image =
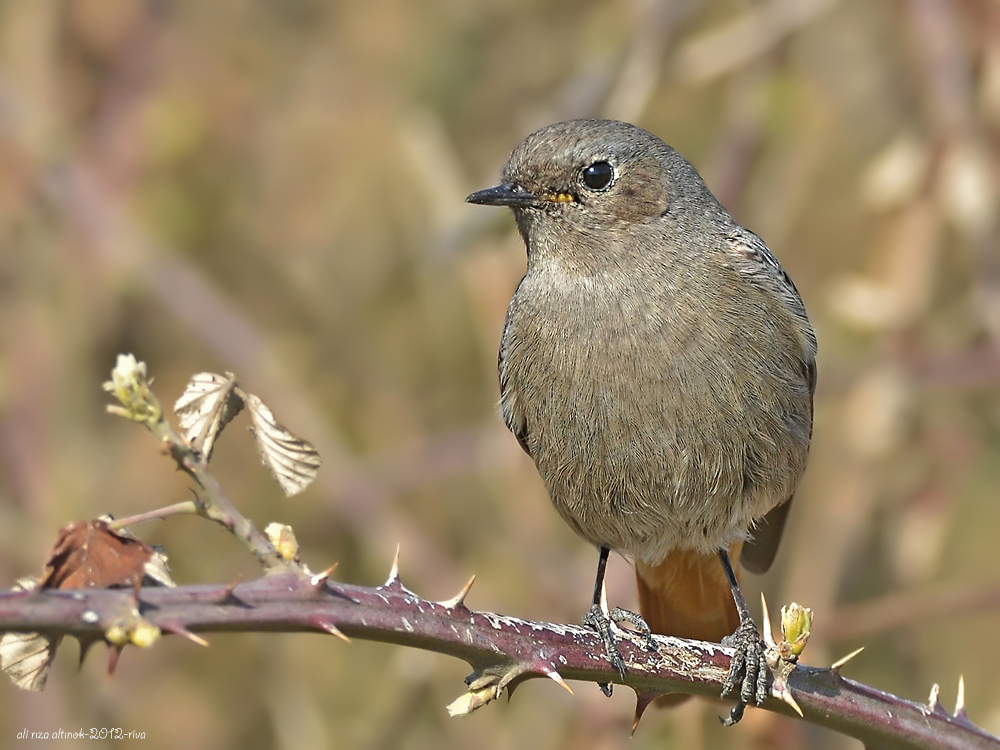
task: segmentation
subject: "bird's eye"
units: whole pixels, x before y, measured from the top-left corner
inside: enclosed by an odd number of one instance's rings
[[[606,161],[598,161],[584,168],[582,172],[582,179],[585,185],[590,189],[596,191],[601,191],[607,189],[612,183],[614,176],[614,169],[612,165]]]

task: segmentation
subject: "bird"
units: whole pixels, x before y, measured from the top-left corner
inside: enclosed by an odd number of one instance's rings
[[[498,358],[500,410],[507,427],[534,462],[556,511],[578,535],[598,547],[599,559],[591,609],[583,620],[598,631],[623,682],[627,668],[617,646],[622,637],[611,624],[629,622],[648,637],[652,633],[721,642],[736,648],[721,695],[738,695],[726,725],[739,721],[747,704],[761,705],[767,699],[769,674],[760,634],[745,603],[732,562],[753,573],[765,573],[775,556],[792,500],[805,468],[812,434],[817,340],[796,286],[763,241],[738,223],[718,201],[689,161],[655,135],[633,124],[612,120],[584,119],[551,124],[530,134],[511,153],[497,186],[469,194],[469,203],[510,208],[527,251],[526,273],[514,292],[505,320]],[[606,607],[604,573],[612,549],[635,563],[640,613]]]

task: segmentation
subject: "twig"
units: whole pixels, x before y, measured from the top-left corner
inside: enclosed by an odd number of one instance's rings
[[[201,512],[200,505],[195,501],[189,500],[115,520],[108,523],[108,527],[113,530],[120,530],[132,525],[153,520],[160,520],[175,514],[197,514]]]
[[[816,629],[825,638],[833,640],[860,637],[914,624],[922,625],[935,618],[942,618],[1000,608],[1000,580],[970,585],[953,585],[929,590],[925,589],[895,593],[879,597],[873,600],[840,607],[830,614]]]
[[[196,499],[199,514],[221,524],[239,538],[255,556],[266,571],[301,571],[297,564],[284,558],[265,536],[233,505],[216,479],[208,472],[206,460],[202,453],[180,437],[166,419],[159,401],[149,387],[145,363],[136,361],[132,355],[119,355],[110,381],[104,384],[104,389],[115,396],[121,405],[109,405],[107,411],[144,424],[176,462],[178,467],[194,479],[204,494]]]
[[[703,82],[727,73],[751,62],[795,32],[805,27],[836,4],[837,0],[767,0],[767,2],[756,4],[734,19],[687,41],[678,52],[676,66],[680,79],[691,82]]]

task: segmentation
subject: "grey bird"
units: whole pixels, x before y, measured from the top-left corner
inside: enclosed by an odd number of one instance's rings
[[[791,500],[805,468],[811,436],[817,342],[802,301],[792,281],[761,239],[737,223],[712,195],[692,165],[659,138],[634,125],[610,120],[578,120],[550,125],[529,135],[509,156],[500,185],[469,195],[469,203],[510,206],[527,250],[527,270],[510,303],[498,356],[503,420],[536,465],[556,511],[580,535],[601,550],[592,607],[585,620],[602,635],[610,659],[624,681],[625,668],[612,622],[630,621],[644,631],[727,643],[737,649],[722,695],[739,695],[726,724],[738,722],[747,703],[762,704],[769,692],[762,640],[744,601],[730,557],[740,553],[741,566],[757,574],[766,571],[774,559]],[[610,549],[635,561],[642,617],[604,604],[603,577]]]

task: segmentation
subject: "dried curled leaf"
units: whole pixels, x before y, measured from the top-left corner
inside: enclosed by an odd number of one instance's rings
[[[314,446],[290,432],[276,421],[271,411],[257,396],[247,393],[245,397],[253,423],[253,432],[258,450],[264,463],[281,486],[287,496],[291,496],[304,490],[314,479],[321,464],[321,459]]]
[[[9,632],[0,637],[0,669],[10,677],[14,685],[22,690],[35,691],[42,690],[47,679],[48,671],[62,637],[51,638],[35,633],[17,633]],[[39,580],[27,577],[18,580],[13,586],[13,590],[32,591],[39,587]]]
[[[143,568],[144,576],[142,585],[173,587],[177,585],[172,579],[169,568],[168,557],[161,546],[151,546],[152,555]],[[125,527],[115,529],[111,527],[114,533],[123,538],[136,539],[134,535]],[[97,520],[111,525],[115,519],[109,513],[98,518]]]
[[[174,406],[174,411],[177,416],[186,441],[202,453],[206,461],[210,459],[215,440],[225,427],[244,408],[244,402],[237,384],[237,378],[231,373],[221,375],[206,372],[194,374]]]
[[[89,522],[77,521],[66,525],[60,531],[46,564],[44,579],[24,578],[15,583],[14,590],[33,591],[39,588],[90,588],[116,586],[132,586],[143,580],[166,586],[175,586],[168,569],[166,555],[132,536],[126,531],[117,532],[110,529],[105,517]],[[0,640],[0,668],[9,675],[15,686],[25,690],[38,691],[43,689],[51,663],[62,638],[54,638],[36,633],[5,633]],[[126,642],[147,645],[155,642],[159,630],[140,620],[139,626],[135,625],[126,632]],[[82,653],[87,651],[88,642],[83,644]]]
[[[61,638],[52,639],[37,633],[6,633],[0,640],[0,667],[9,676],[16,687],[29,691],[41,691],[44,687],[52,661]]]
[[[167,556],[159,546],[153,546],[153,554],[150,559],[144,566],[144,573],[145,577],[144,584],[162,585],[168,587],[175,587],[177,583],[172,580],[169,569]]]
[[[133,586],[142,581],[146,571],[146,564],[154,557],[154,550],[143,541],[111,530],[106,521],[98,519],[90,522],[78,521],[71,522],[61,529],[47,561],[45,575],[41,583],[41,588],[104,588],[114,586]]]
[[[240,389],[235,374],[198,373],[192,377],[183,393],[174,406],[186,441],[209,459],[216,439],[225,427],[245,406],[249,406],[257,447],[262,459],[287,495],[294,495],[305,489],[314,480],[321,462],[319,454],[311,444],[294,435],[276,421],[270,409],[256,396]]]

